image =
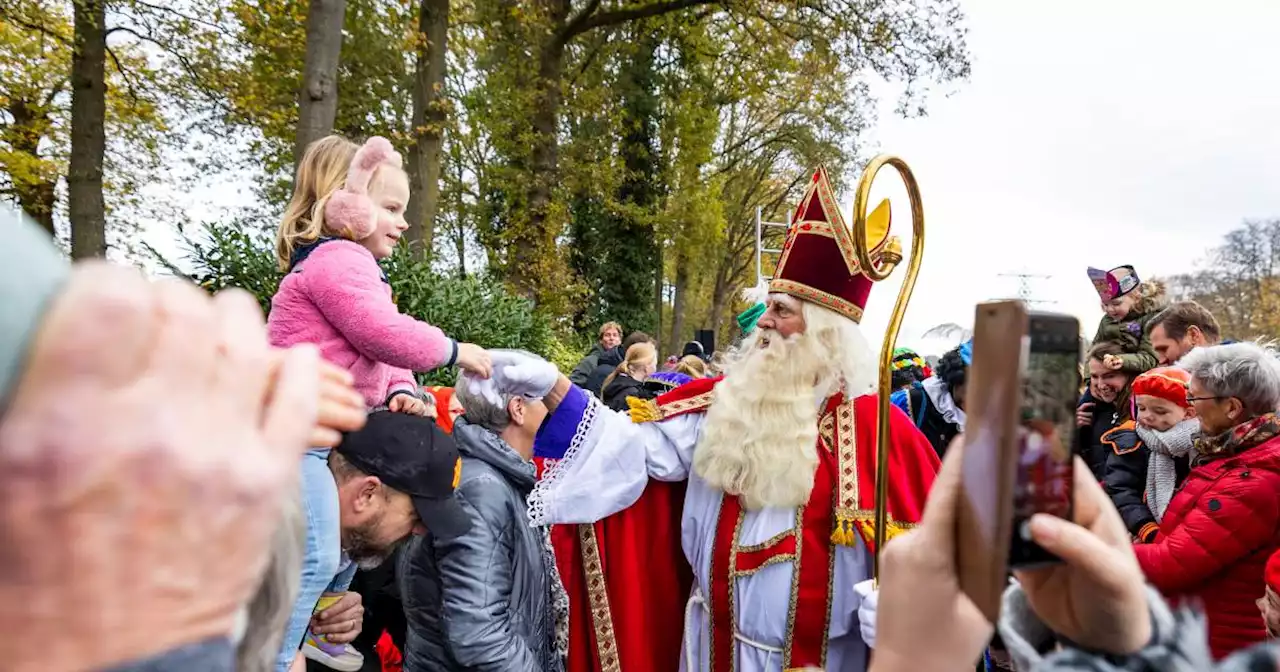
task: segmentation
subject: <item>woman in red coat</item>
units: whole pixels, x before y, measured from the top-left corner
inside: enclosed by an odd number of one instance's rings
[[[1170,599],[1192,598],[1204,604],[1211,650],[1217,659],[1266,639],[1267,633],[1255,602],[1265,594],[1264,567],[1280,543],[1280,426],[1275,411],[1280,405],[1280,363],[1273,352],[1248,342],[1195,349],[1178,363],[1191,373],[1187,401],[1194,406],[1201,425],[1193,469],[1169,505],[1154,543],[1136,545],[1135,552],[1148,581]]]

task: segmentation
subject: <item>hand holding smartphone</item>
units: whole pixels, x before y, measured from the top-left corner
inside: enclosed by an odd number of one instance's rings
[[[957,523],[957,562],[961,588],[992,623],[996,621],[1009,570],[1058,561],[1032,540],[1026,526],[1035,513],[1046,513],[1072,519],[1072,443],[1079,390],[1079,324],[1072,316],[1028,311],[1020,301],[980,303],[975,319],[973,361],[968,377],[962,495]]]

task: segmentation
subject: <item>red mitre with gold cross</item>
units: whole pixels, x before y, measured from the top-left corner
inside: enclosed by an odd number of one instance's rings
[[[825,168],[819,167],[815,173],[795,213],[773,277],[769,284],[769,291],[785,293],[830,309],[856,322],[860,322],[873,282],[861,269],[857,258],[852,231],[844,222]],[[901,248],[897,238],[889,236],[890,220],[890,204],[885,200],[868,216],[867,225],[868,247],[872,261],[884,259],[901,260]]]

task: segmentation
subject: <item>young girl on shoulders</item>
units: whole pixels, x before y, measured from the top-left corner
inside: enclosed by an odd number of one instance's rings
[[[362,146],[337,136],[328,136],[309,145],[298,167],[294,192],[278,231],[276,250],[280,267],[287,273],[273,299],[267,327],[273,345],[283,347],[305,342],[318,345],[325,359],[350,371],[367,407],[387,406],[391,411],[423,415],[428,412],[412,373],[456,365],[483,378],[490,375],[490,356],[480,346],[454,341],[435,326],[400,313],[393,301],[391,287],[378,262],[390,256],[408,225],[403,215],[411,193],[400,157],[385,138],[373,137]],[[348,587],[354,568],[343,556],[336,488],[327,464],[328,450],[312,450],[303,458],[302,488],[308,540],[300,593],[287,629],[277,671],[288,670],[301,644],[305,656],[337,669],[360,669],[361,656],[349,646],[332,643],[307,631],[313,613],[333,604]]]

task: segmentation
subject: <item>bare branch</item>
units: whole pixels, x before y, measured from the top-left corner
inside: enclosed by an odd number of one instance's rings
[[[124,81],[129,92],[130,98],[136,103],[139,99],[137,90],[132,79],[111,47],[107,45],[106,50],[115,66],[116,70],[121,76]]]
[[[599,4],[599,0],[593,0],[584,11],[561,31],[561,39],[565,43],[577,35],[599,27],[615,25],[631,21],[649,18],[697,6],[713,4],[718,0],[666,0],[649,4],[595,14],[595,10]],[[592,11],[592,15],[584,15],[587,9]]]

